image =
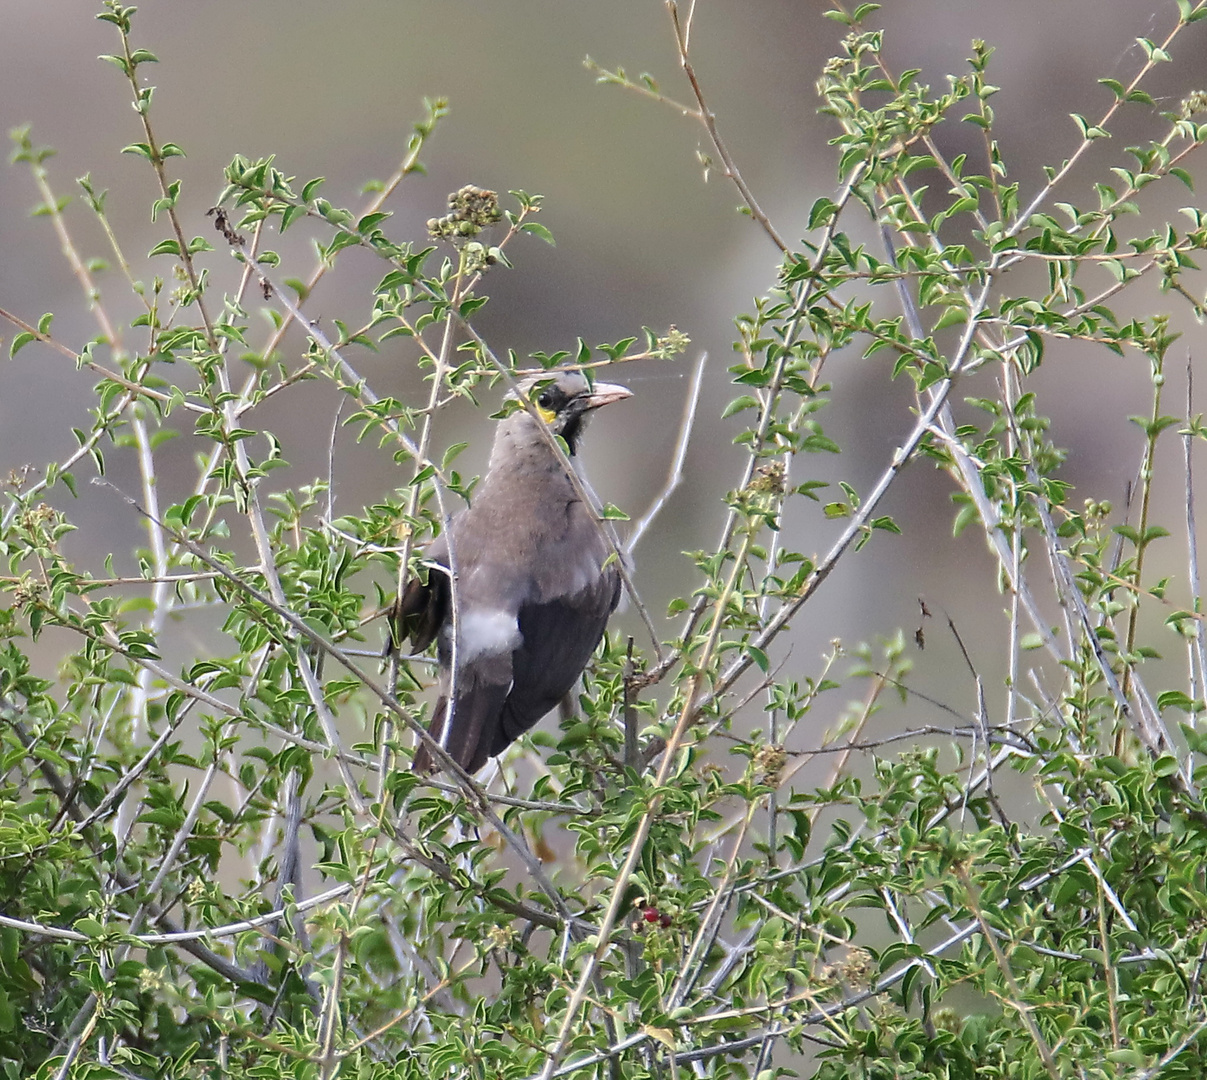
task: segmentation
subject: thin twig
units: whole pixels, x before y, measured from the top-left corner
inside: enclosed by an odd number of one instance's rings
[[[661,511],[669,498],[682,482],[684,461],[694,424],[708,353],[702,352],[694,369],[680,424],[675,451],[666,482],[645,513],[632,528],[625,549],[631,554],[651,524]]]
[[[976,888],[972,882],[966,866],[956,863],[952,869],[964,888],[965,900],[972,912],[987,944],[993,953],[999,970],[1012,996],[1005,1001],[1014,1008],[1032,1040],[1048,1074],[1054,1080],[1062,1080],[1050,1047],[1039,1029],[1032,1015],[1032,1007],[1025,1003],[1022,992],[1015,979],[1008,961],[998,942],[997,935],[990,926],[980,905]]]
[[[789,248],[777,232],[744,180],[718,131],[715,114],[708,108],[699,82],[689,56],[689,40],[694,1],[691,6],[687,22],[681,23],[678,3],[674,0],[666,0],[666,6],[671,18],[681,65],[689,81],[698,106],[697,117],[705,129],[724,167],[724,175],[733,181],[753,218],[782,253],[789,254]]]

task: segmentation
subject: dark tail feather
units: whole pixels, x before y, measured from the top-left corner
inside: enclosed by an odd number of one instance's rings
[[[412,771],[422,774],[430,774],[436,772],[438,768],[425,742],[421,741],[416,748],[412,764]],[[432,738],[439,741],[442,733],[447,705],[446,699],[442,696],[438,701],[428,730]]]
[[[502,722],[503,707],[511,687],[509,654],[488,659],[494,662],[483,664],[475,663],[462,673],[462,686],[445,746],[449,754],[464,770],[472,775],[485,764],[496,741],[496,733]],[[429,732],[433,739],[441,742],[447,711],[447,698],[441,695],[434,710]],[[425,744],[421,743],[416,750],[412,768],[414,772],[431,773],[438,769]]]

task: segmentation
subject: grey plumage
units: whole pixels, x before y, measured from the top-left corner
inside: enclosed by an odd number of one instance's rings
[[[471,774],[536,723],[568,693],[590,659],[619,600],[622,585],[611,544],[597,524],[595,510],[585,505],[538,426],[542,423],[522,408],[499,422],[488,470],[473,494],[470,507],[455,516],[449,526],[457,578],[457,695],[445,748]],[[449,578],[449,536],[438,537],[425,554],[430,567],[427,582],[411,579],[393,611],[394,641],[410,636],[417,652],[436,640],[440,665],[439,694],[429,730],[434,738],[443,739],[452,683],[453,617]],[[592,389],[579,372],[564,372],[527,380],[519,389],[532,401],[552,432],[564,438],[577,473],[579,441],[590,411],[631,395],[625,387],[599,383]],[[425,746],[417,747],[413,769],[428,772],[435,766]]]

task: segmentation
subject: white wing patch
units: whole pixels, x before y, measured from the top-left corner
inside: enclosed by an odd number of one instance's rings
[[[484,654],[493,654],[514,650],[522,643],[516,615],[500,610],[480,610],[460,614],[459,621],[459,650],[458,663],[463,664],[469,663]]]

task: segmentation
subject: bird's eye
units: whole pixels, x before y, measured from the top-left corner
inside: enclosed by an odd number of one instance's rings
[[[538,406],[545,409],[550,408],[552,401],[551,395],[546,390],[538,396],[537,401]]]

